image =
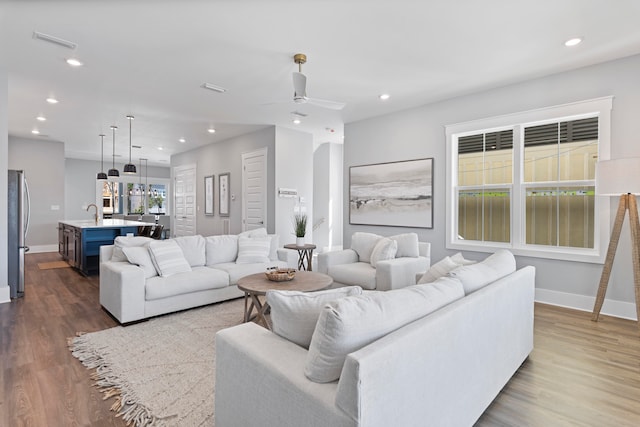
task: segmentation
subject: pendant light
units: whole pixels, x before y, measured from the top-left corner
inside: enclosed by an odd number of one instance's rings
[[[111,177],[119,177],[119,172],[115,167],[115,132],[117,128],[117,126],[113,125],[110,128],[112,129],[113,139],[112,163],[112,167],[113,168],[108,171],[108,176]]]
[[[101,170],[97,175],[97,180],[99,180],[103,181],[108,179],[107,175],[104,171],[103,164],[103,157],[104,139],[105,135],[104,134],[100,134],[101,140]]]
[[[130,115],[125,116],[129,121],[129,163],[124,166],[123,173],[131,175],[132,174],[136,174],[136,167],[131,161],[131,157],[132,143],[131,139],[132,133],[131,129],[132,125],[132,121],[134,120],[134,116]]]

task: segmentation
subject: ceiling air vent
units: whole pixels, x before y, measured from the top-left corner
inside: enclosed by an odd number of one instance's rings
[[[35,31],[33,33],[33,38],[36,39],[56,44],[73,50],[77,48],[77,43],[69,41],[53,36]]]

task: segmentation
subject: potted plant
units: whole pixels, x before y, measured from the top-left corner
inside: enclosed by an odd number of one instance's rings
[[[294,232],[296,236],[296,246],[304,246],[305,242],[304,243],[304,238],[306,233],[307,221],[307,215],[303,213],[298,213],[293,216],[294,228]]]

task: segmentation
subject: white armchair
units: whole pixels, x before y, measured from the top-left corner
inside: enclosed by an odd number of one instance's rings
[[[417,233],[408,233],[386,238],[374,234],[357,232],[352,235],[351,249],[322,253],[318,255],[318,271],[334,278],[334,286],[356,285],[368,290],[387,290],[396,289],[415,284],[415,278],[418,273],[426,272],[430,265],[430,243],[418,241]],[[385,246],[392,249],[385,253]],[[388,245],[389,240],[395,243]]]

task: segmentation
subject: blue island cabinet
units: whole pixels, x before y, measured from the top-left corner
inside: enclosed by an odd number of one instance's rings
[[[99,261],[100,247],[104,245],[112,245],[116,237],[130,234],[137,235],[139,226],[150,225],[142,222],[119,220],[102,220],[97,223],[90,221],[65,221],[59,223],[59,252],[70,265],[85,275],[99,274]]]

